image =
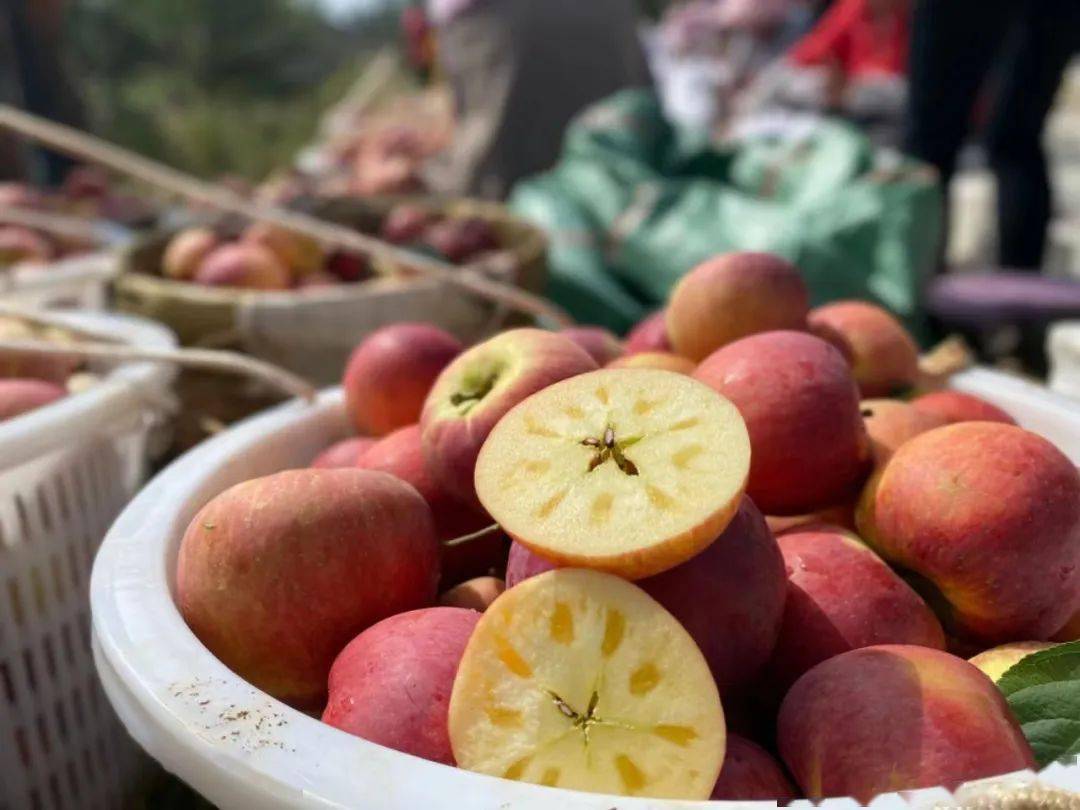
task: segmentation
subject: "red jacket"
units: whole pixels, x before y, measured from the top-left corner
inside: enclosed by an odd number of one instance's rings
[[[812,30],[794,46],[787,58],[802,66],[835,65],[849,78],[874,74],[901,75],[906,74],[910,42],[909,3],[904,0],[892,3],[892,8],[875,16],[871,10],[869,0],[837,0]]]

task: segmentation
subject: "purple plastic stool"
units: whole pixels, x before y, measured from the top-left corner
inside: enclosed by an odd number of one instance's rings
[[[930,314],[946,325],[961,328],[985,329],[1009,324],[1022,325],[1042,324],[1080,317],[1080,281],[1044,277],[1034,273],[1003,272],[981,273],[942,276],[932,283],[927,296],[927,308]]]

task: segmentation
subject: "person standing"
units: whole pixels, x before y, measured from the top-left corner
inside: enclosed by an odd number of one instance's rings
[[[454,95],[456,122],[453,144],[426,168],[425,180],[437,192],[502,199],[516,181],[549,168],[558,158],[564,130],[572,118],[586,106],[622,89],[651,84],[637,29],[637,6],[635,0],[429,0],[429,14],[436,31],[439,66]]]
[[[996,175],[1000,264],[1015,269],[1035,269],[1041,266],[1051,211],[1051,189],[1042,138],[1045,121],[1068,62],[1080,48],[1080,0],[916,0],[912,31],[908,122],[905,140],[908,153],[936,167],[946,188],[954,172],[957,156],[972,123],[973,111],[989,77],[997,83],[984,134],[990,167]]]
[[[64,57],[63,29],[65,18],[65,0],[0,0],[0,100],[41,116],[74,126],[83,125],[83,111]],[[11,178],[17,177],[30,178],[52,185],[59,184],[74,164],[67,158],[52,151],[29,148],[10,136],[0,134],[0,177]]]

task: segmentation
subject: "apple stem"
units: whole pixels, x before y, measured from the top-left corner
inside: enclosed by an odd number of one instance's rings
[[[483,538],[502,530],[498,524],[493,524],[484,528],[472,533],[460,536],[443,541],[442,545],[447,548],[451,548],[466,544],[473,541]]]

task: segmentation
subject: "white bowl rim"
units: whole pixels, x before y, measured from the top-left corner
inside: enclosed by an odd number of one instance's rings
[[[330,727],[259,692],[228,670],[198,641],[181,617],[172,599],[170,549],[174,548],[190,514],[217,490],[208,484],[215,474],[235,474],[246,452],[286,433],[311,432],[313,450],[342,435],[342,396],[339,388],[324,391],[313,406],[290,402],[243,422],[194,449],[163,471],[136,497],[110,530],[95,561],[91,583],[95,659],[109,698],[136,740],[167,768],[222,807],[363,807],[375,810],[465,810],[563,808],[570,810],[659,810],[670,808],[774,807],[774,802],[694,802],[632,798],[567,791],[491,777],[441,765],[388,749]],[[942,787],[879,796],[871,805],[876,808],[904,808],[950,801],[951,794]],[[1080,791],[1080,766],[1055,764],[1038,774],[1040,782]],[[976,782],[1028,784],[1036,777],[1029,771]],[[851,799],[830,799],[818,804],[828,809],[857,806]],[[998,384],[1002,375],[979,371],[978,383]],[[788,806],[807,809],[813,805],[803,799]]]

